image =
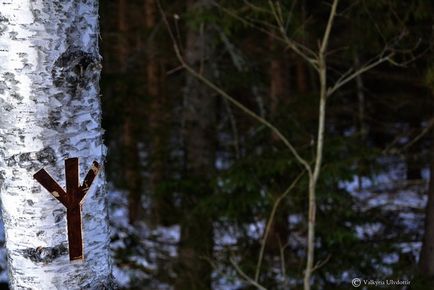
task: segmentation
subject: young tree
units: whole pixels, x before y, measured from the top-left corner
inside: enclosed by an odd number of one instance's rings
[[[30,1],[5,1],[1,3],[0,24],[0,187],[6,236],[11,289],[109,289],[113,287],[111,280],[111,268],[108,248],[109,240],[105,194],[105,176],[101,171],[83,200],[82,207],[82,226],[84,250],[84,259],[77,261],[69,261],[66,223],[64,206],[40,185],[32,176],[43,167],[61,187],[64,183],[64,159],[78,156],[81,180],[94,160],[102,164],[104,160],[104,149],[100,119],[101,114],[99,94],[100,58],[98,51],[98,0],[53,1]]]
[[[333,0],[324,30],[319,37],[319,49],[312,49],[290,38],[286,28],[287,21],[282,12],[280,1],[268,1],[270,9],[268,13],[274,16],[276,24],[271,27],[276,27],[280,33],[276,34],[268,29],[269,25],[262,27],[255,22],[237,15],[230,10],[218,5],[224,12],[265,33],[284,43],[289,50],[307,63],[317,74],[319,88],[316,136],[313,143],[315,152],[312,161],[303,156],[300,150],[273,124],[247,107],[230,95],[195,68],[181,54],[175,38],[172,33],[175,51],[180,62],[185,69],[194,76],[242,111],[272,131],[275,135],[287,148],[299,165],[303,168],[308,180],[307,196],[308,204],[306,250],[306,264],[303,276],[304,290],[311,290],[313,281],[313,272],[320,267],[321,263],[315,263],[315,251],[317,216],[317,194],[323,162],[326,119],[327,100],[345,85],[353,81],[360,75],[378,66],[386,61],[390,61],[394,51],[387,46],[374,58],[358,67],[349,69],[344,73],[340,74],[337,80],[333,81],[328,74],[331,70],[328,61],[330,56],[329,45],[336,16],[338,15],[337,10],[339,0]],[[259,289],[266,289],[260,285],[260,274],[264,250],[273,221],[277,206],[284,196],[289,193],[297,179],[293,182],[276,202],[265,230],[254,278],[248,276],[235,262],[231,261],[238,273],[253,286]],[[256,10],[265,10],[254,6]]]

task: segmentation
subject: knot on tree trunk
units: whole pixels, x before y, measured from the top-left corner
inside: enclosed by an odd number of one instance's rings
[[[66,51],[61,54],[54,63],[51,72],[53,80],[53,84],[57,87],[68,89],[66,92],[72,96],[78,96],[79,92],[77,90],[78,87],[85,88],[98,78],[101,65],[100,64],[100,56],[87,52],[83,51],[75,47],[69,47]]]
[[[51,262],[57,258],[61,256],[69,254],[68,253],[68,249],[66,245],[64,244],[60,244],[53,247],[45,247],[29,248],[22,250],[22,254],[25,258],[29,259],[34,262],[39,263],[47,263]]]

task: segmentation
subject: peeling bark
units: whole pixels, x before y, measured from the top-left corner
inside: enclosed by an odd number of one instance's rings
[[[103,164],[105,148],[102,141],[101,112],[99,95],[100,59],[98,51],[98,2],[94,0],[54,1],[43,0],[25,1],[6,0],[1,3],[0,22],[0,143],[0,188],[7,247],[10,282],[11,289],[113,289],[108,247],[109,241],[104,171],[99,175],[85,197],[82,208],[85,261],[70,263],[67,249],[66,208],[33,179],[33,173],[44,167],[64,188],[64,159],[79,156],[82,179],[93,159]]]

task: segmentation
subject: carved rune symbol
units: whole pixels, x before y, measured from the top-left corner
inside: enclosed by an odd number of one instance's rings
[[[32,176],[47,190],[67,208],[67,224],[68,232],[69,252],[70,260],[76,260],[83,259],[82,225],[81,216],[81,202],[86,194],[99,171],[99,164],[95,161],[85,177],[83,185],[79,186],[79,169],[78,158],[70,158],[65,160],[65,169],[66,191],[43,169],[40,170]]]

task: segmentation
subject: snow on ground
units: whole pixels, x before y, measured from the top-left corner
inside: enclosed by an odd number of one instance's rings
[[[157,273],[162,263],[176,257],[177,247],[180,237],[180,229],[178,225],[167,227],[160,226],[152,228],[146,223],[142,222],[132,228],[128,221],[128,202],[126,193],[115,189],[109,185],[110,223],[112,240],[111,247],[114,264],[113,274],[121,287],[127,287],[132,284],[138,279],[147,281],[149,289],[171,289],[169,286],[154,280],[152,275]],[[120,257],[118,253],[123,253]],[[172,273],[167,274],[172,276]]]
[[[113,260],[118,262],[117,252],[127,250],[130,246],[130,239],[135,236],[139,242],[138,249],[142,249],[137,253],[130,256],[122,263],[114,263],[113,273],[121,287],[126,287],[132,283],[137,275],[146,275],[143,271],[132,268],[128,263],[151,272],[156,271],[161,264],[161,260],[176,257],[178,244],[180,237],[180,229],[178,225],[167,227],[160,227],[151,228],[143,222],[137,227],[131,227],[128,222],[127,201],[127,195],[109,185],[109,196],[111,234],[113,241],[111,245]],[[339,186],[344,189],[356,199],[361,212],[380,207],[384,210],[395,212],[400,224],[409,229],[419,229],[422,222],[421,216],[427,200],[425,193],[427,189],[426,182],[414,184],[403,184],[404,176],[402,166],[396,166],[396,170],[371,177],[355,177],[350,181],[341,182]],[[410,253],[417,261],[422,242],[415,241],[399,242],[396,246],[397,252],[385,255],[381,258],[384,265],[382,271],[388,272],[388,265],[393,265],[399,261],[399,253]],[[217,269],[214,273],[216,290],[240,289],[244,283],[233,269]],[[235,246],[239,235],[236,228],[216,223],[215,229],[216,245],[215,251],[220,251],[227,247]],[[374,222],[354,226],[355,234],[361,239],[368,239],[383,230],[384,224]],[[258,220],[247,227],[248,235],[253,239],[261,239],[266,225],[266,220]],[[6,266],[6,248],[0,247],[0,282],[8,282]],[[298,225],[304,221],[305,217],[299,214],[288,215],[288,220],[291,225]],[[305,241],[304,237],[292,235],[289,240],[296,247],[300,247]],[[344,281],[350,281],[354,278],[352,273],[346,272],[340,277],[329,278]],[[4,231],[3,224],[0,219],[0,245],[4,245]],[[429,178],[429,171],[424,168],[422,175],[425,181]],[[158,289],[170,289],[169,285],[158,284]]]
[[[407,181],[405,174],[405,167],[399,163],[385,172],[372,177],[361,177],[354,176],[351,181],[340,182],[339,186],[350,194],[358,201],[357,206],[362,213],[375,208],[392,213],[396,216],[395,222],[402,226],[403,230],[421,235],[423,225],[424,211],[427,201],[426,191],[428,190],[428,180],[430,174],[428,168],[421,171],[423,180],[419,181]],[[407,242],[397,242],[394,246],[397,252],[385,254],[382,258],[382,265],[378,265],[378,271],[386,275],[392,275],[390,266],[399,262],[400,254],[405,254],[410,253],[414,257],[414,261],[418,261],[422,243],[418,241],[409,241]],[[368,223],[354,226],[355,233],[362,240],[369,239],[380,233],[384,230],[385,225],[380,222]],[[351,281],[353,277],[350,275],[341,278],[346,281]]]

